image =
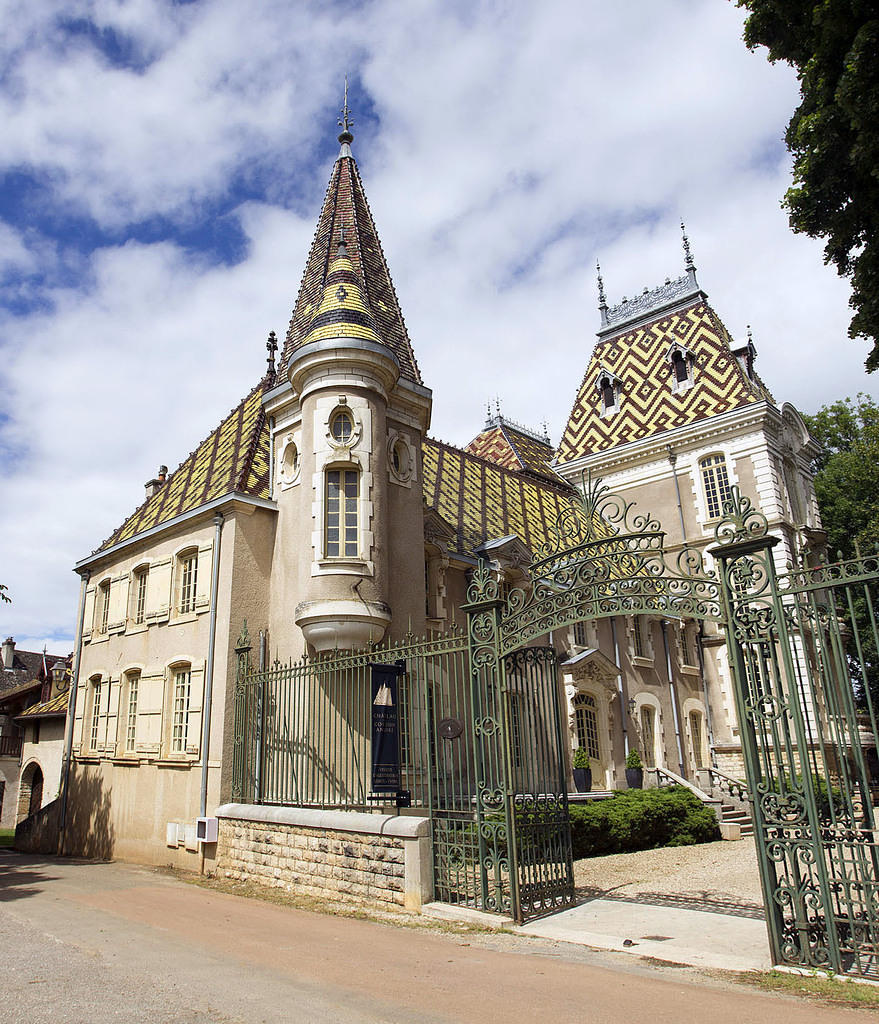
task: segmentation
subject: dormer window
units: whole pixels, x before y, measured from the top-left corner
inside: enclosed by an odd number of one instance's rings
[[[610,371],[602,367],[600,371],[596,386],[600,396],[603,417],[612,415],[618,410],[620,397],[622,390],[622,382]]]
[[[688,390],[693,384],[693,373],[695,362],[695,358],[689,350],[678,343],[674,343],[667,352],[666,357],[671,367],[671,374],[672,392],[678,393]]]

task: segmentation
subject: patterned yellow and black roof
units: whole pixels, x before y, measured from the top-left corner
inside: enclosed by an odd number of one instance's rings
[[[557,483],[562,482],[550,465],[554,457],[554,450],[549,443],[537,439],[517,429],[505,421],[484,430],[466,446],[465,450],[469,453],[488,460],[510,470],[531,473]]]
[[[425,439],[423,446],[423,492],[426,505],[435,509],[456,532],[455,550],[470,554],[487,539],[516,535],[534,554],[546,540],[561,511],[569,506],[574,498],[569,488],[540,481],[464,451],[431,439]]]
[[[651,322],[597,342],[557,450],[556,463],[561,465],[598,451],[606,450],[759,401],[773,399],[760,378],[750,379],[733,356],[730,335],[713,310],[702,301]],[[693,383],[689,389],[675,393],[671,367],[666,355],[674,341],[683,346],[694,358]],[[616,378],[621,388],[618,411],[604,418],[597,381],[604,368]]]
[[[325,280],[343,229],[346,249],[354,272],[362,284],[364,301],[374,318],[374,325],[382,342],[393,351],[400,365],[402,377],[417,383],[422,382],[406,327],[355,161],[351,156],[341,156],[335,162],[286,337],[280,365],[286,367],[292,352],[306,343],[313,318],[323,298]]]
[[[37,703],[32,705],[16,716],[17,719],[59,716],[65,716],[68,704],[68,692],[66,691],[57,695],[50,700]]]
[[[267,375],[204,441],[186,458],[157,492],[143,503],[97,550],[104,550],[226,494],[234,492],[265,498],[269,496],[269,437],[262,401],[264,391],[271,385],[273,378]]]
[[[364,298],[362,287],[347,253],[342,248],[330,264],[320,304],[309,322],[304,344],[327,339],[345,337],[355,338],[381,344],[376,321]]]

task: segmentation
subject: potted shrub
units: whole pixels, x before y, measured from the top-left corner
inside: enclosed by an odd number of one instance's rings
[[[574,750],[572,760],[572,764],[574,783],[577,792],[582,793],[586,793],[591,791],[592,783],[592,775],[590,759],[584,747],[579,747]]]
[[[643,788],[643,764],[638,750],[633,748],[629,752],[626,758],[625,769],[626,782],[629,788],[639,789]]]

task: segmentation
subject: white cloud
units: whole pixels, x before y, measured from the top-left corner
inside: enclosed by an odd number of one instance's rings
[[[9,585],[15,604],[0,606],[0,631],[60,643],[72,634],[77,584],[69,566],[101,542],[141,499],[143,485],[160,462],[176,465],[260,377],[267,331],[285,331],[330,165],[315,163],[334,133],[342,73],[358,73],[373,106],[355,111],[355,150],[425,381],[434,389],[434,434],[462,444],[481,428],[486,399],[499,394],[508,415],[536,426],[545,418],[557,438],[592,346],[597,322],[593,261],[600,257],[611,301],[681,272],[678,218],[686,217],[701,282],[734,335],[753,324],[761,372],[776,395],[809,410],[845,394],[878,389],[861,371],[866,346],[846,339],[848,286],[821,264],[821,244],[791,234],[779,205],[790,171],[780,139],[798,93],[792,72],[744,49],[739,10],[711,2],[474,4],[372,2],[353,6],[221,0],[179,6],[157,0],[7,3],[0,57],[10,69],[0,85],[4,138],[0,167],[46,173],[52,200],[73,212],[85,212],[121,239],[82,258],[48,233],[0,226],[0,261],[31,277],[28,294],[45,300],[37,312],[3,316],[0,436],[4,501],[0,507],[0,580]],[[159,216],[197,227],[209,205],[235,200],[241,177],[257,172],[268,201],[236,207],[249,248],[236,266],[217,266],[167,240],[149,244],[126,239],[129,224]],[[86,17],[126,37],[142,68],[115,67],[85,36],[65,42],[60,17]]]

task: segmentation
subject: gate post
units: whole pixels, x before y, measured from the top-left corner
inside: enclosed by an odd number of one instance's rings
[[[507,912],[521,924],[521,910],[519,901],[515,822],[509,785],[511,760],[504,694],[505,666],[500,651],[500,624],[503,605],[497,581],[493,579],[486,560],[480,559],[467,592],[467,602],[462,608],[467,614],[471,685],[470,690],[476,774],[476,817],[483,904],[484,909],[499,913]],[[506,891],[505,874],[509,882],[509,896]]]
[[[768,534],[767,520],[735,486],[724,505],[724,518],[714,532],[718,545],[708,550],[718,560],[726,639],[747,782],[751,793],[757,855],[773,961],[842,970],[839,941],[834,921],[833,893],[825,859],[815,787],[808,755],[809,744],[792,651],[792,639],[779,589],[773,551],[779,539]],[[816,914],[821,914],[821,940],[816,939]],[[785,907],[792,920],[785,922]],[[783,876],[780,882],[778,866],[782,866]]]
[[[245,777],[250,756],[250,722],[251,710],[249,706],[247,680],[251,672],[250,654],[252,647],[247,627],[247,622],[244,618],[242,630],[236,642],[237,668],[234,695],[233,756],[233,768],[231,793],[233,802],[250,802],[252,797],[249,791],[245,793]]]

